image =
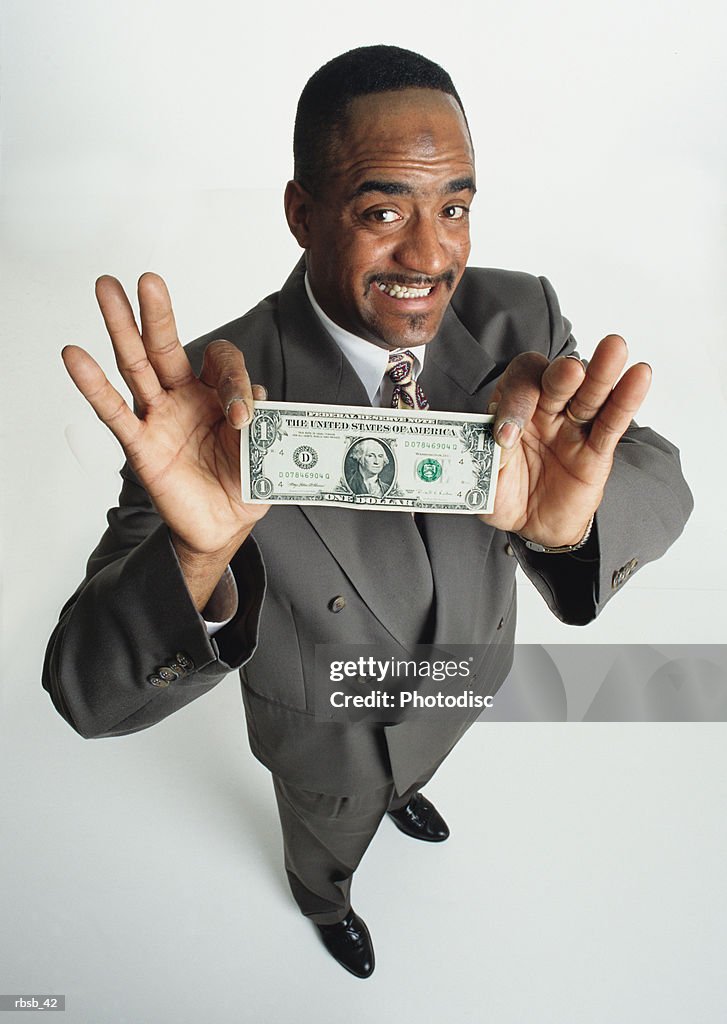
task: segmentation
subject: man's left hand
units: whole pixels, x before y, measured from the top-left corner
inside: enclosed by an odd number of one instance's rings
[[[612,465],[615,448],[647,394],[651,380],[651,368],[643,362],[634,365],[621,375],[627,359],[627,345],[619,335],[609,335],[600,342],[586,370],[578,357],[559,357],[550,364],[542,354],[531,352],[521,354],[511,361],[492,399],[497,405],[494,427],[496,441],[503,447],[494,512],[480,516],[488,525],[517,534],[550,548],[579,543],[600,503]]]

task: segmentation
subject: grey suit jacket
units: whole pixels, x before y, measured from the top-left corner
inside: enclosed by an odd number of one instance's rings
[[[632,426],[621,442],[589,545],[574,555],[538,555],[473,516],[427,515],[417,527],[411,516],[395,512],[354,512],[310,506],[272,508],[231,562],[241,599],[234,620],[212,639],[191,603],[165,527],[127,466],[118,508],[109,511],[108,529],[88,562],[86,577],[63,610],[46,655],[43,682],[60,714],[84,737],[121,735],[149,727],[206,692],[231,670],[240,667],[250,743],[254,754],[276,773],[304,789],[343,795],[378,786],[393,778],[400,793],[440,761],[477,716],[477,709],[443,717],[422,715],[389,724],[326,721],[314,715],[316,644],[365,643],[402,656],[424,639],[440,646],[476,645],[477,659],[467,686],[481,694],[494,694],[510,668],[515,621],[515,569],[518,562],[558,617],[573,624],[587,624],[639,566],[661,555],[681,531],[693,504],[673,445],[650,430]],[[421,382],[433,410],[482,412],[504,367],[521,351],[538,350],[550,358],[574,351],[575,343],[548,281],[527,274],[471,268],[466,271],[435,339],[430,343]],[[271,400],[368,405],[360,379],[319,322],[304,292],[302,260],[279,293],[269,296],[243,317],[196,341],[187,350],[196,369],[208,341],[225,337],[243,349],[252,381],[266,384]],[[406,566],[406,585],[396,566]]]

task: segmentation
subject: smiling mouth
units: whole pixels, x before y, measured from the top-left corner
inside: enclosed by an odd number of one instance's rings
[[[394,284],[388,285],[380,281],[377,286],[381,291],[390,296],[399,299],[420,299],[430,295],[435,286],[433,285],[427,287],[419,288]]]

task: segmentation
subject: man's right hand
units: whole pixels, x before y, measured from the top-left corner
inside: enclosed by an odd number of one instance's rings
[[[142,328],[139,332],[129,300],[118,280],[105,275],[96,282],[96,295],[114,349],[117,365],[134,399],[136,413],[110,383],[95,360],[78,346],[66,346],[61,356],[74,383],[121,444],[130,465],[168,527],[191,594],[199,610],[205,604],[228,562],[269,507],[242,503],[239,462],[239,431],[250,419],[254,399],[264,399],[264,388],[251,385],[242,353],[227,341],[215,341],[206,348],[201,375],[197,379],[178,338],[170,297],[163,279],[147,272],[137,284]]]

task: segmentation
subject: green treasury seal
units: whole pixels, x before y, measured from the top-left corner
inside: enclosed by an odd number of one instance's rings
[[[417,465],[417,474],[422,481],[426,483],[432,483],[438,480],[442,474],[442,468],[441,463],[437,459],[429,457],[421,460]]]

